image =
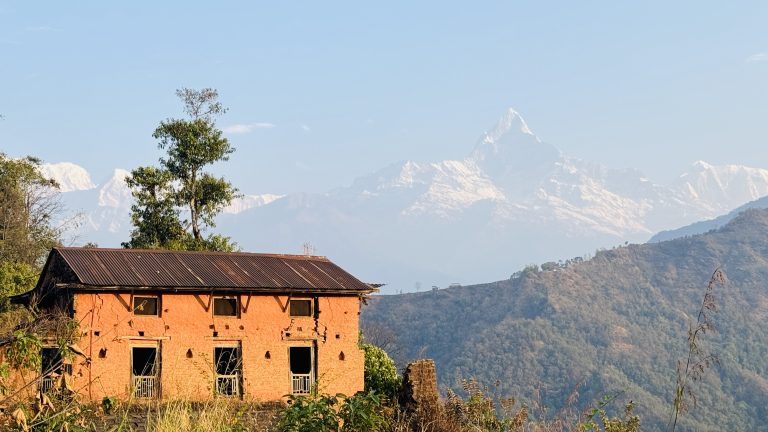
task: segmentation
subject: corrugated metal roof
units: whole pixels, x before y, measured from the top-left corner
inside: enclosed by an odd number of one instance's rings
[[[377,287],[362,282],[324,257],[317,256],[212,252],[190,252],[155,250],[82,248],[55,248],[52,253],[58,253],[71,268],[82,285],[98,287],[178,288],[183,289],[262,289],[266,288],[281,289],[370,292]]]

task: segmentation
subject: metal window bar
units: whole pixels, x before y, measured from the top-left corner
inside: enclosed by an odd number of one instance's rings
[[[133,379],[134,397],[139,398],[156,398],[158,394],[158,381],[156,376],[134,376]]]
[[[216,390],[217,394],[227,396],[240,396],[240,378],[238,373],[233,375],[216,375]]]
[[[292,394],[311,394],[312,380],[311,374],[297,374],[293,373],[292,376]]]
[[[55,378],[49,375],[47,376],[43,376],[40,380],[40,390],[42,393],[46,393],[52,389],[54,385],[55,381]]]

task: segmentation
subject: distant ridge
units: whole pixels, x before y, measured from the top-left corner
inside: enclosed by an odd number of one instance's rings
[[[496,282],[417,293],[374,297],[362,311],[363,332],[386,334],[386,340],[402,361],[423,356],[435,359],[441,386],[458,388],[457,379],[475,377],[499,396],[510,396],[530,406],[543,403],[550,413],[557,413],[575,389],[579,393],[577,408],[586,408],[607,394],[621,393],[621,398],[634,400],[645,432],[666,430],[677,361],[685,355],[688,325],[696,317],[709,277],[718,266],[726,272],[728,283],[714,289],[718,312],[713,315],[716,331],[707,333],[699,342],[702,348],[717,355],[721,363],[694,385],[699,405],[684,416],[681,431],[765,431],[768,414],[768,338],[765,331],[768,307],[768,210],[749,209],[715,231],[669,241],[625,246],[598,252],[591,260],[574,260],[566,264],[548,263],[546,272],[532,265],[507,279]],[[613,408],[620,409],[620,400]]]
[[[653,236],[648,242],[652,243],[670,240],[682,237],[704,233],[722,227],[746,210],[751,209],[763,209],[768,208],[768,196],[750,202],[726,214],[713,219],[698,222],[672,230],[668,230],[662,231]]]

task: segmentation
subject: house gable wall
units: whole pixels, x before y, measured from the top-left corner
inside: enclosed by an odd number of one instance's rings
[[[81,324],[82,336],[79,344],[91,358],[90,365],[82,361],[74,367],[75,385],[84,396],[93,400],[100,400],[105,396],[129,397],[131,378],[131,346],[158,346],[161,358],[161,394],[163,398],[208,399],[213,394],[214,380],[213,352],[216,346],[242,346],[243,398],[261,400],[277,400],[291,392],[288,352],[291,346],[316,346],[316,369],[319,391],[332,394],[339,393],[352,394],[363,389],[364,356],[358,345],[360,299],[356,296],[317,296],[315,317],[289,317],[288,295],[240,295],[240,317],[221,317],[213,315],[213,304],[209,294],[161,294],[160,317],[135,315],[130,310],[131,292],[74,293],[74,318]]]

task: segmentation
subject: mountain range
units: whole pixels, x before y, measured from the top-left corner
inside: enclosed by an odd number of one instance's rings
[[[644,242],[656,232],[715,217],[768,193],[768,170],[734,165],[715,166],[698,160],[672,184],[656,184],[634,169],[614,169],[565,155],[554,146],[539,139],[516,110],[508,109],[493,128],[484,134],[464,159],[422,163],[413,161],[396,162],[374,173],[355,179],[351,185],[319,194],[253,194],[238,199],[219,216],[216,230],[232,237],[245,250],[297,253],[307,241],[315,247],[315,253],[326,255],[368,281],[388,283],[387,292],[418,290],[425,287],[506,277],[524,264],[588,255],[601,248],[627,242]],[[116,169],[112,177],[96,185],[85,169],[69,162],[45,165],[45,173],[60,182],[67,207],[84,215],[76,238],[79,243],[94,242],[102,246],[117,246],[128,238],[131,195],[123,181],[128,171]]]

